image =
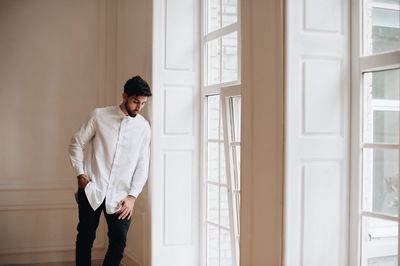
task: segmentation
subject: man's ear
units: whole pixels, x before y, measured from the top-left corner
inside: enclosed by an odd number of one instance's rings
[[[123,100],[127,100],[128,96],[124,91],[122,95]]]

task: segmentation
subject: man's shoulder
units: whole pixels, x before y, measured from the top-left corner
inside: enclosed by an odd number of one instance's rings
[[[93,114],[96,116],[101,116],[114,113],[115,111],[115,106],[106,106],[104,107],[98,107],[93,110]]]
[[[115,108],[117,107],[113,106],[107,106],[103,107],[99,107],[95,108],[95,112],[99,113],[103,113],[106,112],[106,113],[115,111]]]
[[[141,122],[139,123],[141,123],[146,127],[150,128],[150,124],[148,120],[143,116],[141,114],[137,114],[136,118]]]

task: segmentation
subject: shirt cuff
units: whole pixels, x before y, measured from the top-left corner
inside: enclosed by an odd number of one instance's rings
[[[139,196],[140,192],[134,189],[130,191],[128,195],[130,195],[136,198]]]
[[[84,169],[75,169],[76,175],[76,176],[83,175],[85,174],[83,170]]]

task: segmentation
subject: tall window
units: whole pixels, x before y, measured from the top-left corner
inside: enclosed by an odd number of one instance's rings
[[[361,266],[378,265],[399,265],[399,159],[400,137],[399,133],[400,123],[400,38],[400,0],[360,0],[356,16],[358,18],[355,37],[359,36],[359,45],[355,48],[353,62],[357,69],[353,77],[356,91],[353,104],[358,107],[355,111],[359,113],[359,132],[353,132],[353,137],[359,145],[356,154],[359,163],[354,172],[359,178],[358,187],[359,195],[357,231],[358,239],[358,260]]]
[[[203,170],[203,203],[204,207],[203,218],[203,255],[203,265],[214,266],[239,265],[239,233],[240,183],[240,56],[240,44],[239,9],[237,0],[203,0],[203,22],[202,53],[203,71],[202,88],[204,132],[203,139]]]

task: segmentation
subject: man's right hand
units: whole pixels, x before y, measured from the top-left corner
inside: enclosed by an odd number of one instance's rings
[[[86,186],[90,181],[89,177],[83,174],[82,174],[77,177],[78,185],[79,188],[85,188]]]

